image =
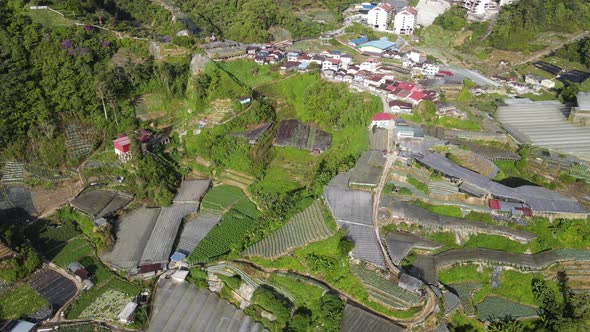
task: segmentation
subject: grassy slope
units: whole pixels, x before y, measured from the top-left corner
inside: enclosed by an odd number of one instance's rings
[[[20,284],[0,294],[0,320],[16,319],[23,315],[31,314],[42,308],[43,306],[47,305],[47,301],[38,294],[32,287],[27,284]]]

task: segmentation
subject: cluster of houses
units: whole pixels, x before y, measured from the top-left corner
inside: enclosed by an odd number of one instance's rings
[[[336,71],[341,70],[347,70],[353,63],[353,56],[338,50],[327,50],[318,54],[312,53],[292,52],[286,53],[286,61],[279,67],[284,71],[293,71],[295,70],[304,72],[315,66],[316,68],[320,68],[322,70],[331,70]]]
[[[491,79],[501,84],[518,95],[532,93],[539,93],[543,89],[551,89],[555,88],[556,84],[554,80],[549,79],[545,79],[533,74],[527,74],[521,78],[518,76],[510,76],[506,77],[496,76],[491,77]]]
[[[362,3],[355,6],[360,14],[366,17],[367,25],[377,30],[392,32],[396,34],[404,34],[409,35],[413,34],[416,24],[417,11],[416,8],[410,6],[398,7],[396,8],[393,4],[383,1],[380,3]]]

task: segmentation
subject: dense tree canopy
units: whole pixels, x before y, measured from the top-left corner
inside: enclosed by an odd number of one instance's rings
[[[467,21],[465,17],[466,13],[466,9],[465,9],[460,6],[454,6],[442,14],[437,17],[436,18],[433,23],[439,25],[446,30],[457,31],[461,30],[463,28],[467,25]]]
[[[534,0],[520,0],[511,5],[503,7],[497,22],[492,33],[491,38],[492,45],[497,48],[512,50],[527,50],[530,46],[531,42],[537,33],[546,31],[573,32],[590,28],[590,2],[581,0],[546,0],[542,1]]]
[[[590,38],[586,37],[579,41],[567,45],[560,49],[556,51],[556,55],[560,57],[564,58],[570,61],[584,64],[586,67],[590,68]]]

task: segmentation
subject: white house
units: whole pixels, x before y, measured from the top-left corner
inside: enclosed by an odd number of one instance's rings
[[[483,15],[489,10],[498,10],[498,4],[496,0],[463,0],[463,7],[467,9],[471,13],[477,15]],[[504,5],[509,3],[512,1],[505,1]]]
[[[410,7],[408,6],[403,9],[395,15],[394,22],[394,32],[397,34],[406,34],[408,35],[413,34],[416,19],[417,11],[414,7]]]
[[[377,59],[373,58],[368,58],[368,59],[360,64],[360,70],[363,70],[371,72],[376,72],[380,64],[380,63]]]
[[[422,67],[422,69],[425,75],[433,76],[437,74],[439,72],[440,68],[438,65],[431,63],[424,63]]]
[[[391,19],[392,11],[393,13],[393,8],[391,4],[387,3],[380,3],[379,5],[370,10],[367,15],[367,21],[368,25],[378,30],[386,30]]]
[[[551,80],[547,79],[543,79],[541,82],[541,84],[543,87],[548,88],[550,89],[555,87],[555,82]]]
[[[336,59],[325,59],[322,63],[322,70],[332,70],[337,71],[339,68],[340,70],[341,61]]]

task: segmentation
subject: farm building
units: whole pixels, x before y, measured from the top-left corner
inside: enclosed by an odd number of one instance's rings
[[[569,122],[567,118],[570,114],[571,108],[556,101],[532,101],[528,99],[505,99],[505,106],[498,107],[497,117],[509,134],[521,144],[528,144],[549,149],[561,153],[571,154],[583,159],[590,160],[590,129],[574,123]],[[577,118],[574,112],[573,119]]]
[[[377,186],[381,177],[385,163],[385,158],[382,152],[374,150],[364,152],[358,160],[354,168],[350,171],[351,173],[349,181],[349,186],[373,187]]]
[[[116,268],[128,271],[132,274],[148,275],[165,268],[169,261],[178,232],[184,218],[198,210],[200,200],[210,185],[209,180],[196,180],[194,181],[184,181],[179,189],[177,194],[173,200],[172,206],[159,208],[147,208],[143,207],[135,210],[116,222],[117,240],[112,250],[103,254],[102,258]]]
[[[213,331],[222,332],[245,331],[253,332],[264,331],[263,325],[255,321],[233,305],[207,289],[198,289],[193,285],[187,282],[175,282],[169,279],[161,279],[158,283],[158,290],[155,298],[148,331],[152,332],[173,331]]]
[[[485,197],[491,199],[497,199],[505,201],[524,203],[527,207],[531,209],[534,215],[538,215],[551,217],[576,218],[586,218],[588,214],[586,210],[576,201],[558,193],[542,187],[532,186],[527,185],[514,188],[508,187],[499,183],[495,182],[489,178],[457,165],[438,153],[434,153],[425,151],[423,155],[416,157],[416,161],[424,166],[437,171],[441,174],[456,181],[460,182],[459,190],[477,197]]]
[[[131,149],[131,142],[128,136],[124,134],[119,134],[117,138],[113,140],[113,144],[115,152],[121,161],[125,163],[130,160],[131,160],[132,156]]]
[[[343,317],[340,324],[340,332],[354,332],[363,331],[400,332],[405,330],[403,327],[399,326],[392,322],[369,312],[349,304],[347,304],[344,309]]]
[[[22,320],[17,320],[19,321],[8,322],[8,324],[1,326],[3,331],[14,332],[31,332],[35,330],[35,328],[36,324],[34,323]]]
[[[106,190],[91,190],[83,193],[76,197],[71,203],[73,207],[89,216],[94,220],[109,216],[128,205],[133,199],[132,195],[125,193]]]
[[[133,315],[138,305],[134,302],[130,302],[125,305],[125,306],[122,311],[118,314],[118,319],[120,323],[127,324],[131,323],[133,320]]]
[[[369,40],[366,36],[363,36],[350,40],[350,42],[349,44],[354,47],[358,47],[360,45],[369,41]]]
[[[571,122],[585,126],[590,126],[590,93],[586,92],[578,92],[576,96],[577,102],[577,107],[572,107],[570,115],[569,114],[569,119]]]
[[[329,184],[324,188],[324,197],[331,213],[340,228],[347,229],[355,245],[352,253],[352,257],[366,261],[380,267],[385,267],[385,260],[379,245],[379,240],[376,235],[373,225],[373,198],[370,192],[354,190],[349,189],[350,172],[345,172],[339,174],[331,180]]]
[[[396,45],[395,42],[391,42],[385,36],[380,39],[367,42],[358,46],[362,53],[369,54],[375,54],[379,55],[387,51],[395,49]]]
[[[244,96],[239,98],[239,102],[241,105],[248,104],[251,102],[251,97],[249,96]]]

